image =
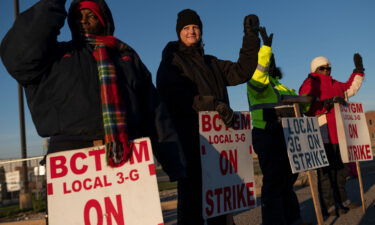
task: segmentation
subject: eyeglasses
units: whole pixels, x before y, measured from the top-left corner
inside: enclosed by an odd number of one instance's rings
[[[324,70],[331,71],[331,67],[328,67],[322,66],[317,68],[319,69],[317,70],[323,71]]]

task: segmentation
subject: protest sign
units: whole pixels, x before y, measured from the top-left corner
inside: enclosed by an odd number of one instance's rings
[[[19,191],[21,189],[20,184],[20,172],[18,171],[14,171],[10,172],[6,172],[5,175],[7,187],[7,191],[11,192],[15,191]]]
[[[226,127],[217,112],[199,112],[200,138],[201,161],[202,167],[202,186],[203,208],[203,216],[205,219],[238,211],[251,208],[256,206],[256,199],[254,179],[253,162],[251,140],[251,133],[250,112],[235,112],[234,125],[230,128]]]
[[[361,161],[365,161],[372,160],[373,156],[371,148],[371,141],[369,131],[367,126],[366,119],[363,109],[363,105],[361,103],[349,102],[347,106],[344,106],[337,103],[334,105],[338,137],[340,149],[341,158],[344,163],[350,162]]]
[[[292,171],[294,173],[305,171],[327,166],[329,165],[324,146],[320,132],[319,125],[316,117],[297,117],[295,118],[282,118],[282,124],[284,132],[284,136],[287,148],[288,154],[289,159]]]
[[[95,147],[55,153],[47,155],[47,184],[48,206],[48,220],[50,225],[63,225],[67,224],[76,225],[87,225],[91,224],[100,225],[122,224],[131,225],[161,225],[163,222],[154,164],[150,140],[147,138],[133,140],[131,159],[124,164],[116,168],[112,168],[107,165],[105,156],[106,154],[105,146]]]

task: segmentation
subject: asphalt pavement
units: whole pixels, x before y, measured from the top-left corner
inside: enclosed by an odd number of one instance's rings
[[[361,207],[351,210],[346,214],[338,216],[340,217],[331,216],[323,223],[326,225],[375,225],[375,161],[361,163],[361,167],[363,180],[366,209],[364,214]],[[297,184],[295,188],[300,204],[302,220],[313,224],[317,224],[313,203],[310,191],[310,187],[300,182]],[[172,225],[176,224],[177,213],[175,207],[177,195],[175,190],[172,190],[167,193],[161,193],[162,205],[168,205],[168,202],[173,204],[163,210],[164,219],[165,225]],[[238,213],[235,216],[235,221],[236,225],[254,225],[261,224],[261,211],[259,206],[255,208]],[[350,201],[356,202],[360,205],[362,205],[360,196],[358,179],[349,179],[346,187]],[[257,205],[260,206],[260,197],[258,194],[257,201]]]
[[[346,214],[336,217],[330,216],[324,223],[324,225],[375,225],[375,161],[361,163],[361,166],[366,204],[366,211],[364,214],[361,207],[351,210]],[[301,215],[303,220],[313,224],[317,224],[316,218],[310,191],[310,187],[306,185],[305,178],[301,175],[295,188],[300,203]],[[163,208],[164,224],[167,225],[172,225],[176,224],[177,212],[176,208],[177,202],[177,190],[160,191],[162,210]],[[236,213],[234,218],[236,225],[256,225],[261,224],[261,212],[260,207],[256,207],[256,208],[237,213]],[[358,179],[349,179],[346,187],[350,201],[356,202],[361,205],[361,201],[359,189]],[[44,214],[39,214],[41,215],[27,218],[18,218],[22,221],[4,222],[0,222],[1,225],[45,225],[45,221],[43,220]],[[260,195],[259,191],[261,176],[256,176],[257,192],[257,205],[260,206]],[[162,178],[163,181],[166,178]]]

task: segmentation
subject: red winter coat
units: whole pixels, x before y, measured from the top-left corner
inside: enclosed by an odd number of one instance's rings
[[[312,116],[317,116],[322,114],[326,114],[328,127],[329,139],[330,143],[334,144],[338,144],[338,141],[334,106],[327,110],[324,106],[323,101],[330,98],[336,97],[340,97],[345,98],[345,91],[348,97],[355,95],[361,86],[363,80],[364,74],[362,73],[353,73],[347,82],[340,82],[335,80],[330,76],[322,74],[316,73],[311,73],[305,80],[301,86],[299,92],[300,95],[308,95],[316,97],[316,101],[312,104],[309,110],[305,115]]]

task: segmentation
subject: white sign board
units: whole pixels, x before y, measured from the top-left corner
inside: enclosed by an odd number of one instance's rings
[[[251,208],[256,207],[256,195],[255,191],[253,163],[251,140],[250,112],[235,112],[234,124],[232,128],[227,128],[224,124],[217,112],[199,112],[200,139],[201,160],[202,168],[202,178],[203,216],[205,219],[238,211]]]
[[[129,161],[119,167],[115,168],[107,166],[105,146],[95,147],[55,153],[47,155],[47,184],[48,206],[48,219],[50,225],[109,225],[113,224],[122,225],[159,225],[163,224],[163,220],[158,189],[151,145],[149,138],[142,138],[133,141],[132,150],[132,155]]]
[[[371,146],[371,141],[369,131],[367,126],[365,114],[361,103],[348,102],[348,106],[342,106],[335,102],[335,112],[337,129],[337,133],[339,142],[341,157],[344,163],[350,162],[361,161],[365,161],[372,160],[373,156]]]
[[[300,172],[328,166],[329,164],[324,147],[317,118],[315,117],[298,117],[294,118],[282,118],[282,123],[284,134],[289,160],[291,167],[293,173],[298,173]]]
[[[21,189],[20,184],[20,172],[18,171],[14,171],[12,172],[6,172],[5,175],[7,186],[7,190],[8,192],[19,191]]]

